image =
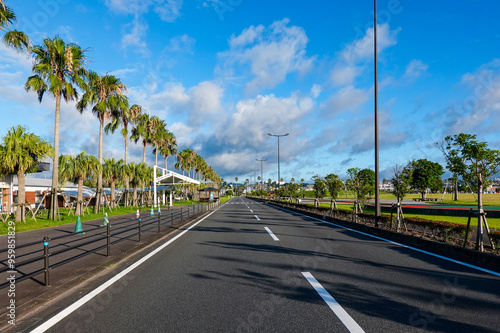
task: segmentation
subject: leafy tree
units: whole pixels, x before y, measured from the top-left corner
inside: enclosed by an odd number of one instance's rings
[[[325,182],[319,175],[315,175],[314,177],[313,175],[314,183],[313,187],[315,192],[315,197],[319,199],[320,198],[322,198],[326,196],[326,190],[327,190]]]
[[[71,181],[77,182],[78,186],[77,195],[77,204],[75,212],[76,215],[81,215],[83,211],[83,187],[85,179],[96,174],[101,167],[101,165],[96,157],[89,155],[84,151],[74,157],[70,155],[59,155],[59,176],[60,182]]]
[[[427,159],[421,159],[419,160],[410,162],[408,166],[407,165],[408,172],[411,172],[411,177],[410,184],[412,188],[422,194],[422,199],[425,200],[426,198],[427,189],[430,189],[432,191],[438,191],[442,189],[442,183],[441,176],[444,172],[442,167],[440,164],[426,160]]]
[[[0,1],[0,31],[6,32],[5,33],[2,39],[4,44],[15,49],[19,52],[28,51],[30,47],[30,40],[28,36],[24,33],[20,31],[16,30],[10,30],[9,27],[15,23],[17,19],[15,14],[11,8],[5,5],[4,1]]]
[[[393,187],[392,193],[396,196],[398,203],[400,204],[402,199],[410,192],[411,175],[412,175],[411,169],[401,167],[396,165],[394,169],[394,175],[391,180]]]
[[[84,86],[85,91],[81,99],[77,104],[77,109],[80,112],[92,106],[92,111],[97,117],[99,121],[99,138],[98,159],[101,164],[103,163],[103,142],[104,126],[111,118],[113,113],[128,109],[128,101],[124,94],[126,87],[119,79],[112,75],[99,76],[96,72],[90,71],[87,76],[87,82]],[[99,210],[99,206],[102,188],[102,169],[98,175],[98,179],[96,203],[94,210],[96,214]]]
[[[478,235],[482,235],[482,220],[484,217],[484,213],[482,199],[482,194],[483,190],[489,183],[489,177],[499,172],[500,168],[500,151],[489,148],[487,143],[478,141],[475,135],[460,133],[460,134],[446,137],[445,140],[446,143],[444,152],[447,160],[452,166],[465,180],[476,184],[478,197],[478,209],[479,213],[478,222]],[[482,252],[482,240],[478,238],[477,246]]]
[[[333,174],[328,174],[325,178],[326,186],[332,198],[335,199],[337,198],[340,192],[340,191],[343,187],[343,183],[339,178],[338,176],[332,173]]]
[[[67,102],[71,100],[77,100],[78,96],[76,87],[83,87],[86,71],[84,67],[85,63],[85,53],[78,45],[70,43],[65,43],[59,36],[52,39],[46,38],[43,44],[35,46],[30,50],[34,58],[34,63],[32,68],[33,76],[29,77],[25,85],[26,91],[37,91],[39,102],[42,102],[43,97],[46,92],[53,96],[56,102],[55,111],[54,140],[54,161],[58,161],[59,151],[59,133],[60,111],[61,97]],[[52,193],[56,193],[58,186],[58,162],[53,163],[52,182]],[[52,194],[51,207],[51,219],[55,220],[57,212],[57,196]]]
[[[358,200],[362,201],[366,199],[369,195],[373,195],[375,191],[375,174],[373,170],[367,169],[351,168],[347,170],[347,172],[349,178],[346,183],[348,187],[354,191]]]
[[[125,175],[124,168],[124,161],[122,160],[117,161],[113,158],[109,159],[104,159],[103,170],[103,180],[110,183],[111,193],[111,208],[115,208],[115,185],[117,180]]]
[[[31,172],[35,172],[39,161],[44,158],[50,156],[53,152],[52,146],[46,141],[32,133],[28,133],[26,127],[20,126],[11,128],[3,138],[0,148],[0,173],[5,174],[16,174],[18,178],[18,206],[16,211],[15,222],[20,222],[23,218],[22,212],[24,208],[22,205],[26,203],[25,198],[25,174]]]

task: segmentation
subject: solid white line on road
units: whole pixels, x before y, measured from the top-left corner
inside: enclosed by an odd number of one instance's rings
[[[225,205],[221,205],[209,214],[195,223],[185,230],[165,243],[124,270],[106,282],[60,312],[56,315],[33,330],[32,333],[44,332],[56,324],[63,319],[86,303],[124,276],[129,273],[143,263],[172,243],[214,213]]]
[[[273,232],[267,227],[265,227],[265,229],[270,235],[274,240],[275,241],[279,241],[279,240]]]
[[[256,215],[254,215],[257,220],[260,220],[260,218]]]
[[[311,285],[327,304],[330,308],[335,314],[342,322],[350,332],[357,332],[361,333],[365,331],[352,319],[352,318],[341,306],[328,292],[312,275],[310,272],[302,272],[303,275]]]
[[[297,215],[302,216],[315,220],[347,230],[380,240],[396,245],[416,251],[422,253],[445,260],[451,262],[467,267],[487,273],[496,276],[500,277],[500,273],[477,266],[466,263],[437,254],[423,250],[410,246],[393,241],[377,236],[346,227],[341,225],[330,222],[325,221],[321,219],[293,211],[288,210],[280,207],[272,206],[278,209]]]

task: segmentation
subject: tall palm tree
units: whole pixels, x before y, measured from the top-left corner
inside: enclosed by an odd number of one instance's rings
[[[15,223],[25,219],[23,214],[25,201],[25,173],[35,171],[39,160],[51,155],[53,152],[52,146],[46,141],[32,133],[28,133],[26,128],[21,125],[16,127],[12,127],[4,137],[0,146],[0,172],[4,174],[16,174],[18,178],[18,204],[15,219]]]
[[[92,112],[97,116],[100,125],[99,132],[99,143],[98,158],[100,163],[103,164],[103,136],[104,124],[110,120],[112,113],[128,109],[128,102],[124,93],[126,89],[125,85],[119,79],[112,75],[99,76],[96,72],[90,71],[87,76],[87,82],[84,87],[85,91],[81,99],[77,104],[78,111],[82,112],[86,109],[92,106]],[[94,211],[96,214],[99,210],[99,205],[101,197],[102,187],[102,171],[100,171],[98,177],[96,204]]]
[[[141,183],[140,174],[138,169],[139,169],[138,165],[133,162],[132,162],[128,164],[129,178],[131,186],[132,184],[133,190],[132,205],[134,206],[138,206],[137,201],[137,191],[138,187]]]
[[[108,159],[104,159],[103,172],[103,179],[110,183],[111,191],[111,208],[115,208],[115,185],[118,177],[123,176],[124,172],[123,166],[125,161],[121,160],[117,161],[113,158]]]
[[[141,113],[137,118],[136,125],[132,130],[131,140],[133,140],[136,144],[141,138],[143,145],[143,164],[146,160],[146,148],[147,144],[151,142],[151,133],[148,131],[151,125],[150,118],[149,114],[145,113]]]
[[[38,45],[31,48],[31,53],[34,58],[34,63],[32,69],[34,75],[29,77],[25,85],[26,91],[35,91],[38,95],[39,102],[41,102],[46,91],[53,96],[56,102],[55,113],[54,140],[54,159],[52,177],[52,194],[57,193],[58,183],[58,171],[59,139],[60,106],[62,97],[67,102],[71,100],[77,100],[78,98],[76,87],[83,87],[86,71],[84,67],[85,63],[85,55],[83,50],[78,45],[70,43],[66,44],[59,36],[52,39],[46,38],[42,45]],[[57,195],[52,195],[51,206],[51,219],[56,219],[57,201]]]
[[[61,155],[59,158],[59,178],[61,182],[70,181],[75,181],[78,183],[77,198],[77,204],[75,212],[76,215],[81,215],[83,212],[83,183],[87,177],[95,175],[101,169],[101,165],[96,157],[92,155],[88,155],[84,150],[80,154],[74,157],[70,155]]]
[[[10,30],[9,27],[15,23],[17,19],[15,14],[11,8],[5,5],[4,1],[0,1],[0,30],[5,33],[2,39],[4,44],[13,48],[20,52],[24,51],[28,51],[30,48],[30,40],[28,36],[24,33],[20,31],[16,30]]]
[[[138,118],[142,112],[142,106],[135,104],[129,108],[118,110],[115,110],[119,112],[113,112],[112,116],[113,120],[104,127],[107,135],[111,130],[112,134],[118,127],[121,123],[123,126],[123,130],[122,128],[121,133],[124,138],[125,143],[124,160],[124,165],[128,165],[128,146],[129,136],[128,125],[130,124],[135,125]],[[126,172],[124,174],[123,173],[126,191],[125,196],[125,206],[127,207],[129,203],[129,179]]]
[[[176,145],[177,147],[177,142],[176,138],[172,132],[165,128],[166,129],[162,130],[159,136],[159,140],[158,145],[155,149],[155,155],[157,150],[159,151],[161,155],[165,158],[165,169],[169,169],[167,167],[167,161],[168,157],[176,154],[177,152]]]

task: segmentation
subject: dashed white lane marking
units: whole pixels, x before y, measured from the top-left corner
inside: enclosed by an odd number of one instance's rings
[[[275,241],[279,241],[279,240],[273,232],[267,227],[265,227],[265,229],[270,235],[273,239]]]
[[[260,218],[256,215],[254,215],[257,220],[260,220]]]
[[[251,212],[253,213],[253,210],[251,208],[250,211]]]
[[[335,314],[342,322],[350,332],[363,333],[365,332],[340,305],[316,279],[312,275],[310,272],[302,272],[303,275],[311,285],[327,304],[330,308]]]

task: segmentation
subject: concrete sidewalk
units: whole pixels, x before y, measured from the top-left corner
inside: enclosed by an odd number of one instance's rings
[[[86,281],[100,276],[112,274],[113,268],[122,261],[147,248],[156,241],[166,237],[172,237],[180,228],[207,211],[193,212],[193,206],[190,207],[190,218],[186,216],[186,206],[175,206],[173,209],[176,216],[172,227],[170,210],[162,209],[160,233],[157,232],[157,214],[150,216],[150,211],[143,210],[140,214],[143,224],[152,223],[144,226],[140,243],[137,233],[138,229],[127,231],[127,229],[138,225],[135,213],[111,217],[109,219],[112,234],[111,241],[118,242],[111,245],[110,255],[106,257],[106,227],[102,227],[84,234],[74,234],[75,228],[75,223],[19,233],[15,239],[17,246],[35,241],[40,243],[30,247],[16,249],[16,263],[43,255],[43,241],[44,237],[54,238],[63,235],[72,235],[67,237],[51,240],[49,245],[50,277],[50,286],[44,286],[43,259],[17,269],[16,279],[35,271],[42,270],[40,274],[15,283],[15,297],[7,296],[11,288],[6,281],[11,274],[7,272],[0,273],[0,319],[0,331],[8,330],[13,332],[22,331],[22,323],[25,317],[29,317],[41,307],[61,297],[65,292],[78,287]],[[11,299],[15,299],[15,310],[16,328],[8,323],[8,306]],[[103,219],[82,222],[83,231],[99,226],[103,223]],[[0,248],[5,248],[7,244],[7,235],[1,235],[0,240]],[[1,260],[2,267],[6,266],[7,252],[3,252]],[[57,252],[74,246],[74,249],[58,254]],[[105,247],[94,253],[89,252],[100,246]],[[183,222],[180,221],[180,212],[183,208]],[[82,255],[82,257],[66,263],[65,262]],[[54,268],[58,263],[63,265]],[[103,237],[103,240],[95,240]]]

